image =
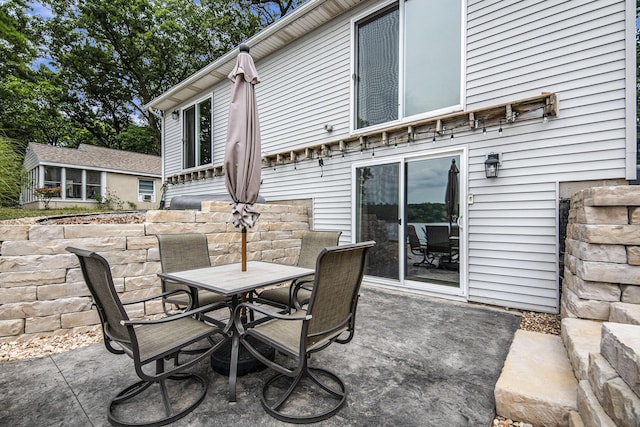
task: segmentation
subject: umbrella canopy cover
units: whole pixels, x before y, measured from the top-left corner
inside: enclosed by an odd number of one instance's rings
[[[448,178],[445,196],[445,204],[448,218],[450,224],[457,219],[459,212],[459,207],[458,196],[459,192],[458,183],[458,178],[459,170],[455,163],[455,159],[453,159],[448,174]]]
[[[233,83],[229,113],[227,138],[224,161],[226,187],[233,201],[233,222],[236,227],[251,228],[255,223],[259,216],[253,205],[258,197],[261,181],[261,144],[259,120],[254,86],[260,82],[252,57],[248,52],[241,50],[237,58],[236,65],[229,76]]]

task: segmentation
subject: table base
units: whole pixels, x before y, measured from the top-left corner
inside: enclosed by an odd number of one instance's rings
[[[237,376],[243,376],[250,373],[263,370],[267,367],[260,362],[247,350],[240,343],[238,354]],[[225,376],[229,376],[230,367],[231,345],[232,341],[229,340],[219,348],[220,349],[211,355],[211,365],[214,371]],[[275,349],[249,336],[248,341],[264,356],[270,360],[275,360]]]

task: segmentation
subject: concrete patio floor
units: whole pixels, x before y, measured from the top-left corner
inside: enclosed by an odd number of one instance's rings
[[[427,297],[383,290],[366,285],[362,287],[354,340],[347,345],[335,344],[312,357],[310,365],[325,366],[341,376],[348,388],[347,404],[336,416],[319,424],[329,426],[373,425],[378,426],[489,426],[495,414],[494,388],[520,320],[518,313],[483,306],[446,301]],[[138,380],[129,357],[110,354],[101,344],[32,360],[0,363],[0,426],[109,426],[106,415],[108,401],[122,389]],[[210,379],[206,399],[190,414],[172,425],[179,426],[272,426],[286,425],[264,413],[259,398],[264,381],[273,374],[269,369],[238,378],[237,404],[227,403],[228,378],[213,372],[206,362],[195,369]],[[285,361],[279,354],[276,360]]]

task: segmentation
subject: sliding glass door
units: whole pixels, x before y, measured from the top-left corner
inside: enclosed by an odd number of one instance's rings
[[[456,288],[460,287],[459,260],[459,227],[458,223],[460,202],[459,175],[460,155],[455,155],[407,161],[405,165],[405,234],[407,238],[407,255],[404,259],[405,263],[405,280],[442,285]]]
[[[387,283],[397,281],[400,286],[452,294],[462,294],[461,266],[461,198],[463,194],[460,177],[462,153],[458,151],[431,156],[407,158],[391,162],[354,166],[355,192],[354,220],[356,241],[374,240],[378,243],[369,255],[366,275],[381,279]]]

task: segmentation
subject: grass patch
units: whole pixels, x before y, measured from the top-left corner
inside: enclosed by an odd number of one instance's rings
[[[5,220],[29,217],[38,217],[62,215],[70,215],[84,213],[91,213],[104,212],[104,209],[101,210],[96,208],[82,208],[76,207],[72,208],[56,209],[36,210],[16,208],[0,207],[0,220]]]

